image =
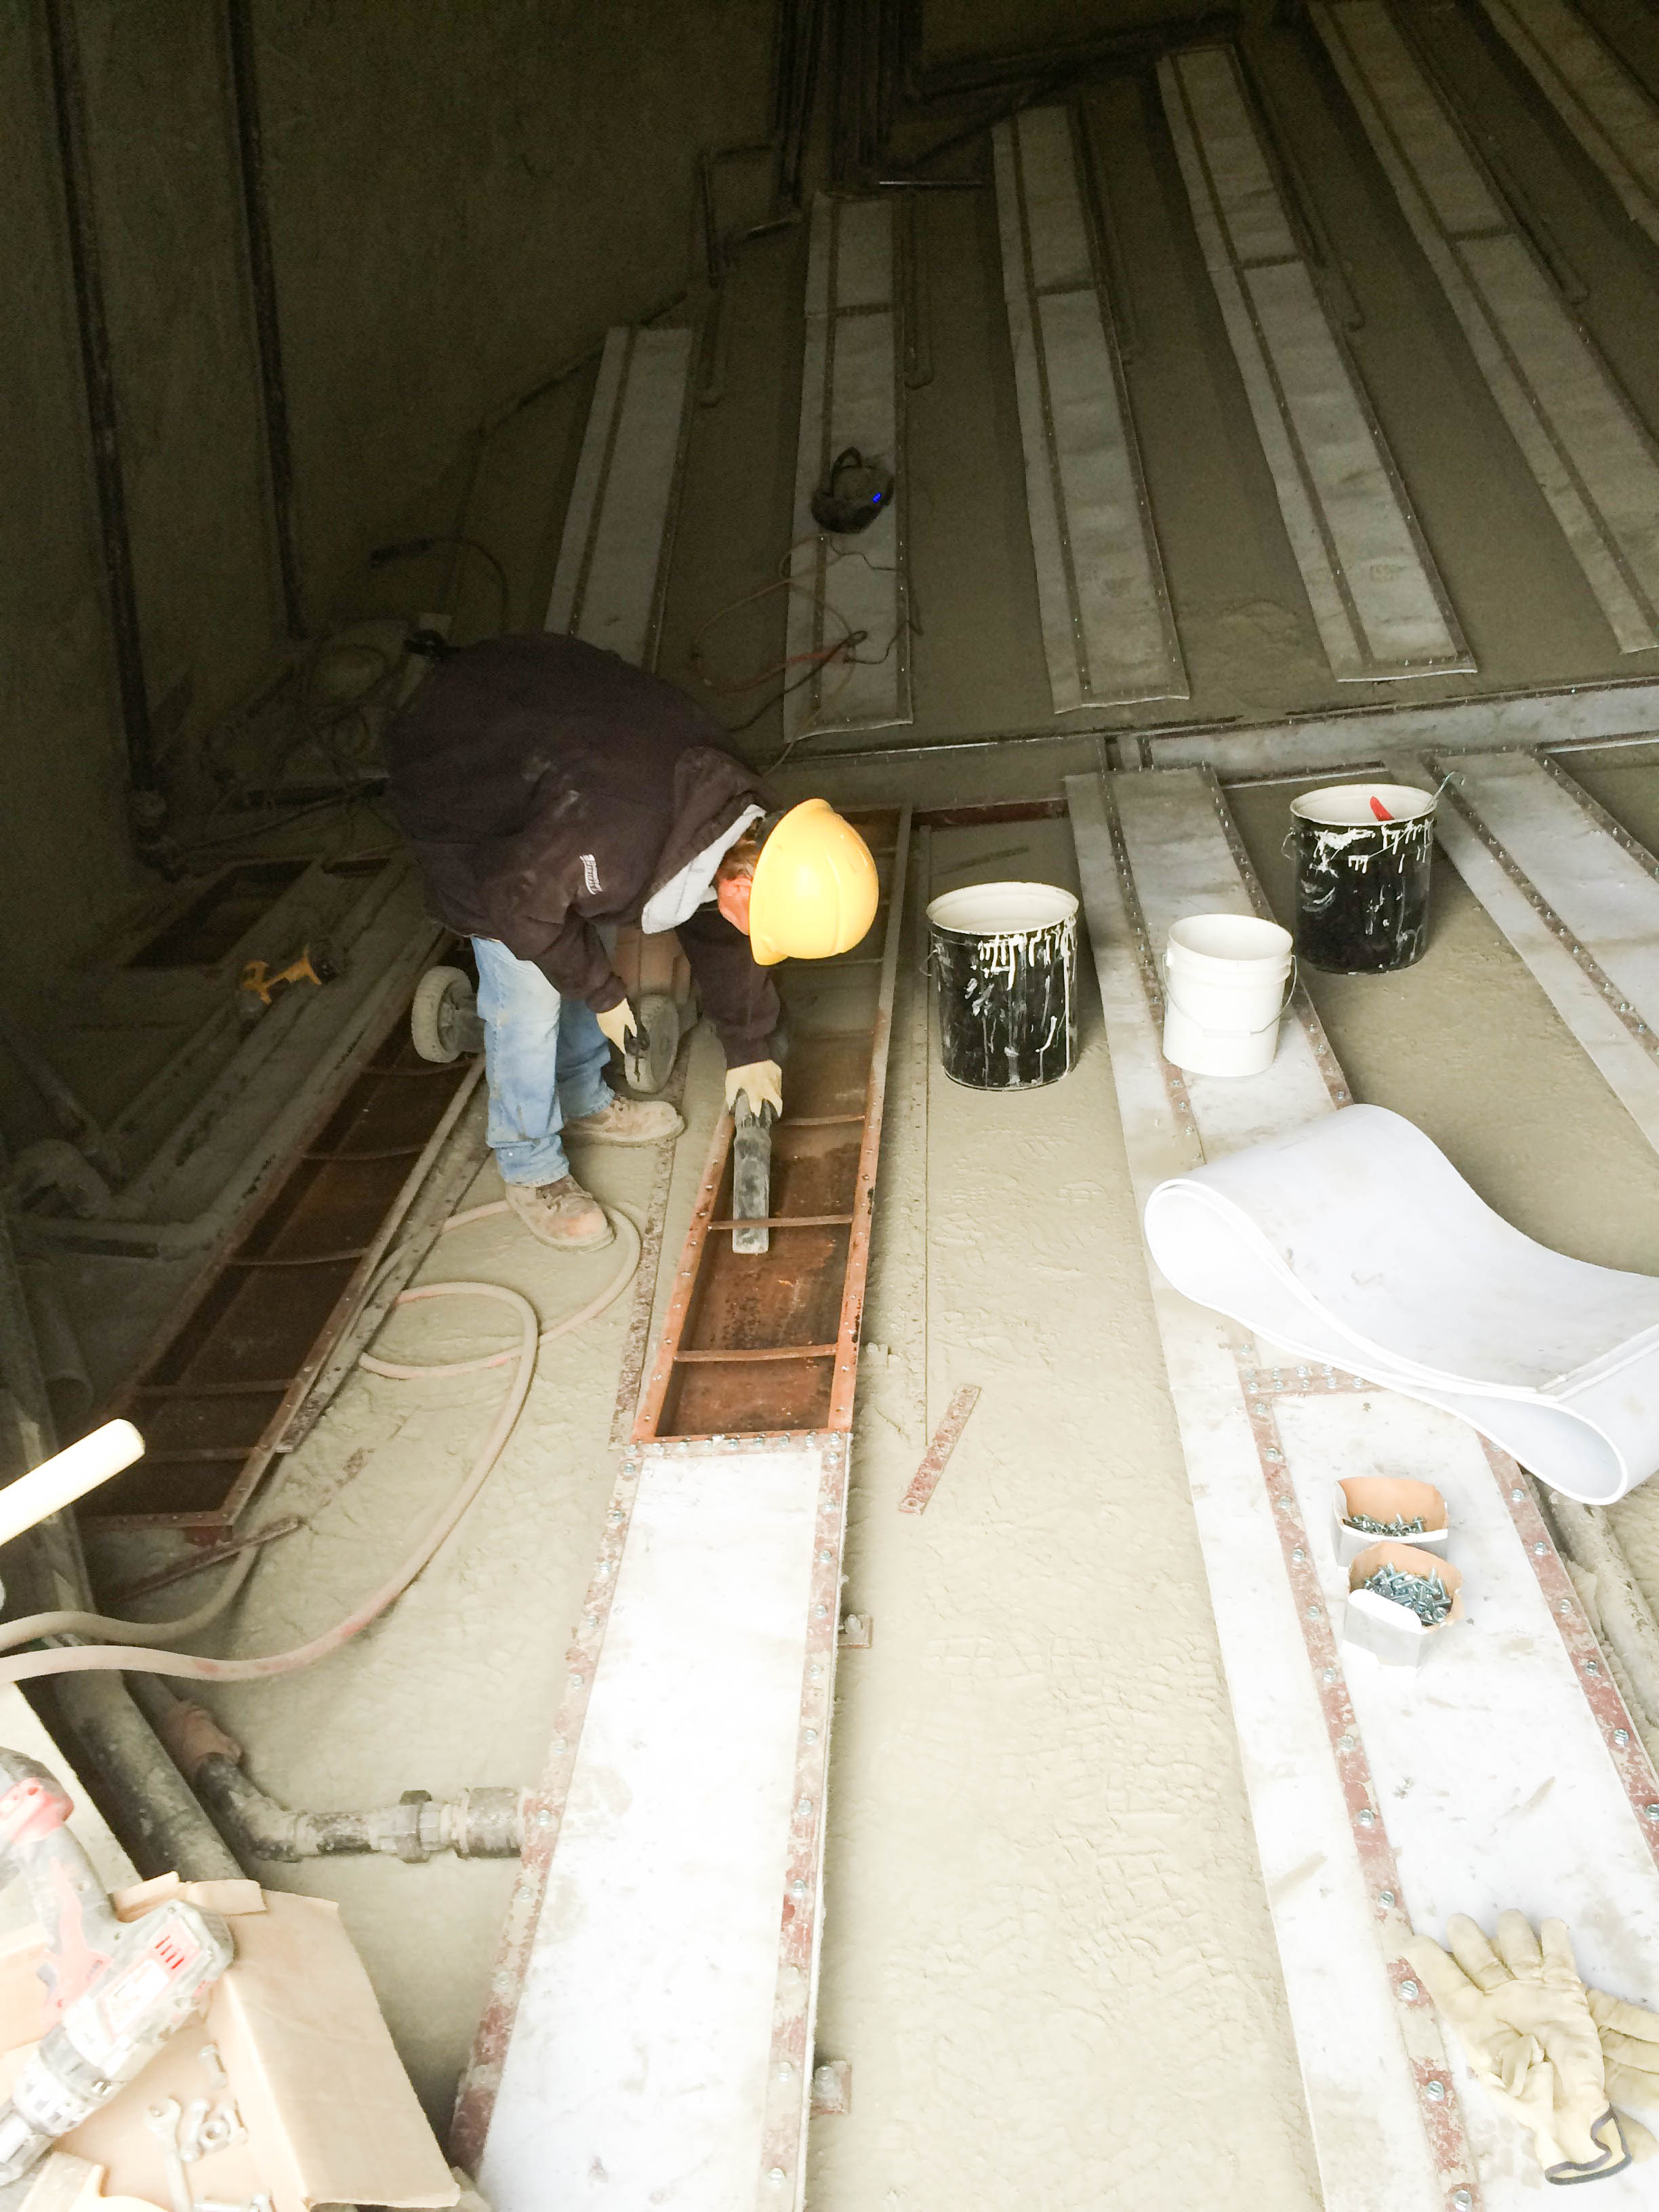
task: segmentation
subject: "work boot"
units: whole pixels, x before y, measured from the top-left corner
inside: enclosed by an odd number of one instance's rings
[[[505,1195],[508,1206],[537,1240],[554,1249],[568,1251],[599,1249],[612,1243],[615,1231],[601,1205],[568,1174],[557,1181],[542,1185],[507,1184]]]
[[[665,1100],[639,1100],[612,1097],[604,1108],[587,1115],[563,1121],[562,1134],[588,1137],[601,1141],[623,1145],[652,1145],[677,1138],[684,1129],[684,1121],[673,1106]]]

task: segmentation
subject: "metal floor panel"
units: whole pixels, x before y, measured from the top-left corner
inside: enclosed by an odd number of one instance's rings
[[[1392,679],[1474,670],[1474,664],[1350,356],[1326,310],[1277,185],[1264,134],[1231,46],[1198,48],[1160,59],[1158,76],[1194,220],[1327,657],[1338,681]]]
[[[163,1341],[106,1411],[132,1417],[146,1437],[145,1457],[94,1493],[81,1518],[89,1528],[164,1527],[227,1534],[276,1456],[339,1332],[365,1296],[442,1142],[453,1130],[483,1072],[479,1060],[435,1065],[418,1058],[409,1038],[407,1004],[399,1002],[368,1063],[323,1110],[325,1119],[275,1176],[256,1215],[179,1304]],[[468,1155],[467,1175],[476,1170],[477,1148]]]
[[[1542,2201],[1542,2179],[1516,2132],[1478,2087],[1400,1950],[1411,1929],[1442,1936],[1449,1913],[1468,1911],[1490,1929],[1500,1907],[1562,1914],[1574,1931],[1582,1971],[1599,1987],[1620,1979],[1639,1929],[1659,1942],[1659,1830],[1644,1814],[1659,1788],[1523,1476],[1462,1420],[1309,1361],[1299,1366],[1236,1324],[1176,1295],[1153,1267],[1153,1291],[1328,2212],[1443,2212],[1447,2205],[1515,2212]],[[1273,1068],[1232,1084],[1186,1078],[1161,1058],[1161,930],[1176,908],[1266,908],[1218,787],[1204,770],[1069,778],[1066,785],[1131,1175],[1142,1204],[1156,1182],[1344,1103],[1350,1095],[1311,1006],[1298,990]],[[1470,1620],[1415,1673],[1385,1669],[1337,1640],[1346,1586],[1328,1536],[1333,1478],[1406,1466],[1445,1493],[1469,1583]],[[1632,2171],[1601,2180],[1598,2203],[1634,2208],[1651,2193]]]
[[[869,1246],[911,817],[909,808],[849,817],[872,843],[882,881],[878,912],[863,943],[839,960],[785,963],[778,980],[789,1034],[787,1109],[772,1132],[769,1249],[757,1256],[733,1252],[732,1119],[728,1112],[718,1123],[634,1431],[634,1440],[844,1428],[850,1420]]]
[[[846,1436],[826,1434],[635,1449],[611,1516],[627,1525],[610,1540],[592,1604],[604,1607],[604,1628],[559,1803],[544,1909],[535,1926],[477,2169],[480,2185],[498,2212],[554,2212],[599,2195],[620,2207],[660,2205],[679,2212],[796,2211],[802,2203],[822,1870],[820,1845],[836,1647],[836,1578],[846,1512]]]
[[[1659,455],[1589,335],[1570,313],[1549,274],[1511,219],[1506,204],[1382,0],[1316,1],[1313,16],[1415,236],[1462,325],[1482,374],[1624,652],[1649,649],[1659,642]]]
[[[697,2212],[800,2212],[805,2185],[805,2140],[822,1914],[825,1800],[845,1531],[848,1461],[906,879],[909,809],[854,817],[884,852],[884,920],[845,958],[785,969],[790,1111],[774,1130],[769,1251],[733,1254],[729,1114],[716,1130],[631,1443],[623,1455],[580,1625],[567,1656],[567,1687],[487,2005],[462,2085],[450,2147],[502,2212],[552,2212],[600,2184],[617,2202]]]
[[[566,519],[544,629],[573,635],[647,668],[654,661],[688,421],[690,376],[696,334],[690,329],[653,330],[623,325],[609,331]]]
[[[854,630],[865,633],[852,665],[838,658],[797,684],[784,701],[786,734],[793,738],[819,730],[863,730],[908,723],[912,719],[905,533],[908,494],[902,460],[902,389],[900,376],[895,203],[891,198],[836,199],[819,195],[811,211],[800,421],[792,542],[787,643],[791,678],[805,677],[811,659]],[[840,453],[849,447],[894,470],[897,486],[885,513],[853,538],[835,538],[821,531],[811,512],[811,496]]]
[[[1070,110],[1058,106],[1030,109],[995,128],[994,149],[1004,288],[1025,458],[1028,509],[1050,689],[1055,711],[1190,696],[1150,509],[1116,337],[1099,281],[1085,206]]]
[[[1565,769],[1528,751],[1431,757],[1437,777],[1452,772],[1452,793],[1534,891],[1577,956],[1593,972],[1604,998],[1650,1057],[1659,1052],[1659,863],[1607,817]]]
[[[1659,244],[1659,106],[1571,0],[1483,0],[1487,14],[1637,223],[1656,244]]]

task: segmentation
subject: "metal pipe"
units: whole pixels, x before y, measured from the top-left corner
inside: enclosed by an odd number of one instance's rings
[[[307,633],[294,512],[294,472],[276,276],[269,220],[258,82],[256,40],[250,0],[227,0],[225,17],[249,275],[252,289],[269,477],[285,627],[289,638],[302,639]]]
[[[110,1183],[118,1182],[124,1172],[119,1154],[98,1122],[26,1031],[0,1014],[0,1040],[50,1109],[60,1128]]]
[[[80,349],[100,529],[100,548],[131,792],[134,823],[142,854],[156,845],[165,828],[166,805],[159,784],[129,530],[117,406],[88,146],[84,89],[73,0],[46,0],[44,9]]]
[[[245,1869],[214,1827],[137,1705],[125,1678],[114,1674],[61,1676],[55,1687],[58,1707],[80,1748],[102,1783],[112,1821],[143,1876],[173,1871],[191,1881],[239,1878]]]
[[[238,1876],[241,1870],[145,1721],[119,1674],[65,1675],[55,1686],[56,1711],[98,1778],[115,1826],[143,1875],[176,1870],[187,1880]],[[3,1224],[0,1222],[0,1382],[16,1410],[17,1420],[0,1427],[0,1479],[15,1475],[51,1455],[56,1442],[44,1379],[37,1359],[23,1288]],[[70,1516],[59,1511],[35,1525],[8,1555],[7,1575],[31,1611],[64,1607],[90,1610],[94,1601],[77,1530]]]
[[[423,1790],[407,1790],[395,1805],[362,1811],[313,1812],[290,1809],[263,1791],[243,1771],[241,1748],[199,1705],[178,1698],[154,1677],[146,1677],[139,1693],[177,1767],[214,1814],[240,1855],[246,1858],[287,1863],[325,1856],[382,1854],[416,1864],[445,1850],[460,1857],[516,1857],[521,1854],[526,1825],[526,1791],[510,1788],[479,1788],[440,1802]]]

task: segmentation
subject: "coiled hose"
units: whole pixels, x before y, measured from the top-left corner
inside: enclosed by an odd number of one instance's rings
[[[327,1631],[289,1650],[257,1658],[218,1660],[158,1647],[197,1633],[221,1615],[240,1593],[259,1555],[252,1548],[232,1564],[214,1597],[190,1614],[160,1623],[131,1621],[76,1610],[48,1611],[0,1625],[0,1651],[40,1638],[62,1635],[120,1637],[125,1642],[66,1646],[0,1662],[0,1681],[15,1682],[67,1673],[115,1669],[209,1680],[254,1680],[297,1671],[340,1649],[384,1613],[415,1582],[460,1522],[488,1480],[507,1443],[532,1382],[539,1346],[580,1328],[608,1308],[633,1279],[641,1259],[641,1233],[628,1208],[605,1207],[625,1249],[622,1266],[605,1290],[579,1310],[544,1330],[528,1299],[504,1285],[455,1280],[417,1286],[400,1294],[396,1307],[452,1297],[484,1297],[508,1306],[520,1322],[520,1341],[500,1352],[461,1362],[425,1365],[388,1363],[363,1353],[358,1364],[372,1374],[400,1380],[463,1376],[512,1363],[512,1382],[487,1437],[462,1483],[409,1558],[351,1613]],[[444,1225],[443,1234],[508,1210],[503,1200],[455,1213]]]

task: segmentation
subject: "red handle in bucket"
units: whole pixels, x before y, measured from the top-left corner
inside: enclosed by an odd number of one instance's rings
[[[1376,794],[1370,794],[1369,800],[1370,807],[1378,822],[1390,822],[1395,818]]]

